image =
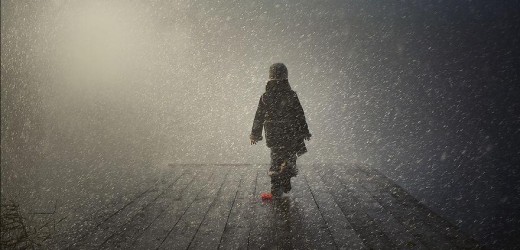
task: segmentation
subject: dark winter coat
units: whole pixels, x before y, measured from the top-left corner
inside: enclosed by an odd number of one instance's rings
[[[274,147],[284,147],[299,155],[304,154],[307,150],[303,139],[311,136],[305,117],[303,109],[296,93],[290,86],[288,80],[270,80],[266,86],[266,91],[260,98],[254,121],[251,135],[251,139],[258,140],[262,140],[262,130],[265,126],[266,143],[269,148]]]

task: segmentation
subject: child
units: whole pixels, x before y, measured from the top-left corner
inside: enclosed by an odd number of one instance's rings
[[[271,192],[274,197],[280,197],[284,191],[286,193],[291,190],[290,178],[296,176],[297,172],[296,165],[296,158],[301,155],[307,152],[304,140],[310,140],[311,135],[305,118],[303,109],[300,103],[296,92],[291,89],[288,80],[288,72],[286,66],[281,63],[274,63],[269,70],[269,80],[266,86],[266,92],[261,96],[256,113],[250,137],[251,145],[256,143],[262,139],[262,130],[265,126],[266,145],[271,149],[271,164],[268,174],[271,178]]]

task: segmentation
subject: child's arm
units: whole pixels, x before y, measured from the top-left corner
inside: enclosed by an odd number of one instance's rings
[[[251,144],[256,144],[256,142],[261,140],[263,139],[262,134],[263,126],[265,118],[265,105],[261,97],[259,101],[258,107],[255,116],[253,124],[252,131],[250,137]]]

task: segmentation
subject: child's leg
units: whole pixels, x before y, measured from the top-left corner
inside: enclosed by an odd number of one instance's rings
[[[277,173],[280,171],[280,167],[283,162],[283,153],[281,149],[276,147],[272,147],[271,150],[271,164],[269,172],[273,173]],[[282,180],[280,175],[278,174],[275,174],[271,175],[271,192],[273,196],[281,196],[283,192],[282,187]]]
[[[287,166],[283,174],[282,183],[282,187],[285,193],[287,193],[292,189],[291,182],[291,178],[296,176],[297,174],[296,161],[296,155],[290,153],[286,155],[286,162]]]
[[[287,193],[292,189],[290,179],[297,175],[296,160],[297,157],[295,153],[289,151],[285,148],[271,147],[271,164],[269,173],[271,177],[271,193],[275,196],[280,196],[283,192]],[[281,171],[281,164],[285,165],[283,171]]]
[[[296,155],[292,153],[289,153],[286,158],[287,166],[286,171],[285,171],[288,178],[294,177],[296,176],[298,172],[296,164]]]
[[[284,190],[282,184],[282,178],[279,176],[272,176],[271,179],[271,194],[276,197],[278,197],[282,195]]]
[[[287,193],[292,189],[291,184],[291,177],[287,175],[284,175],[281,179],[281,181],[280,182],[284,193]]]

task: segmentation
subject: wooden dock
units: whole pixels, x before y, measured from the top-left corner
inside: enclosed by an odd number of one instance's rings
[[[82,207],[86,212],[79,216],[67,217],[71,226],[47,240],[45,248],[94,249],[316,249],[474,249],[479,247],[475,241],[465,236],[454,226],[427,208],[389,179],[369,167],[354,165],[316,165],[300,166],[298,176],[292,179],[293,191],[279,200],[261,201],[260,193],[270,191],[270,180],[267,175],[267,165],[170,165],[167,172],[159,179],[152,183],[135,183],[137,191],[125,198],[115,197],[112,203],[102,207]]]

